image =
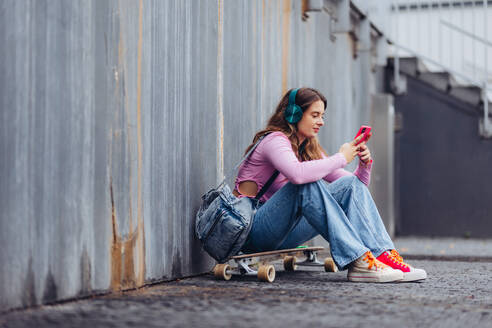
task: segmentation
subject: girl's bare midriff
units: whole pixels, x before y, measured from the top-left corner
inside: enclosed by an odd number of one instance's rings
[[[249,197],[253,197],[257,195],[258,189],[256,182],[252,181],[244,181],[240,183],[238,187],[239,191],[235,189],[232,194],[237,197],[240,195],[248,196]]]

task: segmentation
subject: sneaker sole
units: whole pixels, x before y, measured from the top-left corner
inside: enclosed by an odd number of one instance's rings
[[[393,272],[393,274],[373,276],[365,274],[350,275],[348,276],[348,280],[352,282],[368,282],[377,283],[398,282],[403,280],[403,275],[401,274],[394,274]]]

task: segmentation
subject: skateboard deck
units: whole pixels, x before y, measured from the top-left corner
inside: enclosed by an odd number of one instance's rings
[[[214,268],[214,276],[219,279],[230,280],[233,275],[256,275],[260,281],[271,282],[275,281],[275,269],[271,262],[283,259],[283,266],[286,271],[294,271],[299,266],[313,266],[324,267],[325,271],[330,272],[336,272],[337,268],[332,258],[330,257],[324,259],[324,262],[319,261],[317,257],[317,252],[323,250],[325,247],[307,247],[306,246],[296,248],[237,255],[231,258],[229,262],[234,264],[223,263],[225,264],[217,264]],[[304,261],[298,262],[298,256],[305,256]]]

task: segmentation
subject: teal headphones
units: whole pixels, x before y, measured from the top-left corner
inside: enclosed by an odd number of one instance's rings
[[[295,103],[295,101],[296,95],[299,89],[300,88],[296,88],[291,91],[289,95],[289,101],[284,113],[285,118],[289,123],[294,124],[300,121],[302,117],[303,113],[303,112],[300,106]]]

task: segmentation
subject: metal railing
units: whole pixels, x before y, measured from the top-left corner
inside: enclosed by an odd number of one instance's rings
[[[484,107],[482,135],[488,138],[492,137],[492,123],[489,118],[489,102],[492,97],[492,74],[488,72],[489,47],[492,47],[492,42],[487,39],[488,34],[488,18],[492,18],[487,1],[411,0],[391,0],[392,17],[390,39],[393,46],[395,83],[397,92],[400,85],[399,70],[399,56],[404,55],[409,55],[417,57],[423,61],[430,70],[445,70],[452,74],[457,81],[479,87]],[[483,36],[479,35],[478,26],[483,25]],[[477,53],[480,49],[484,50],[482,54]]]

